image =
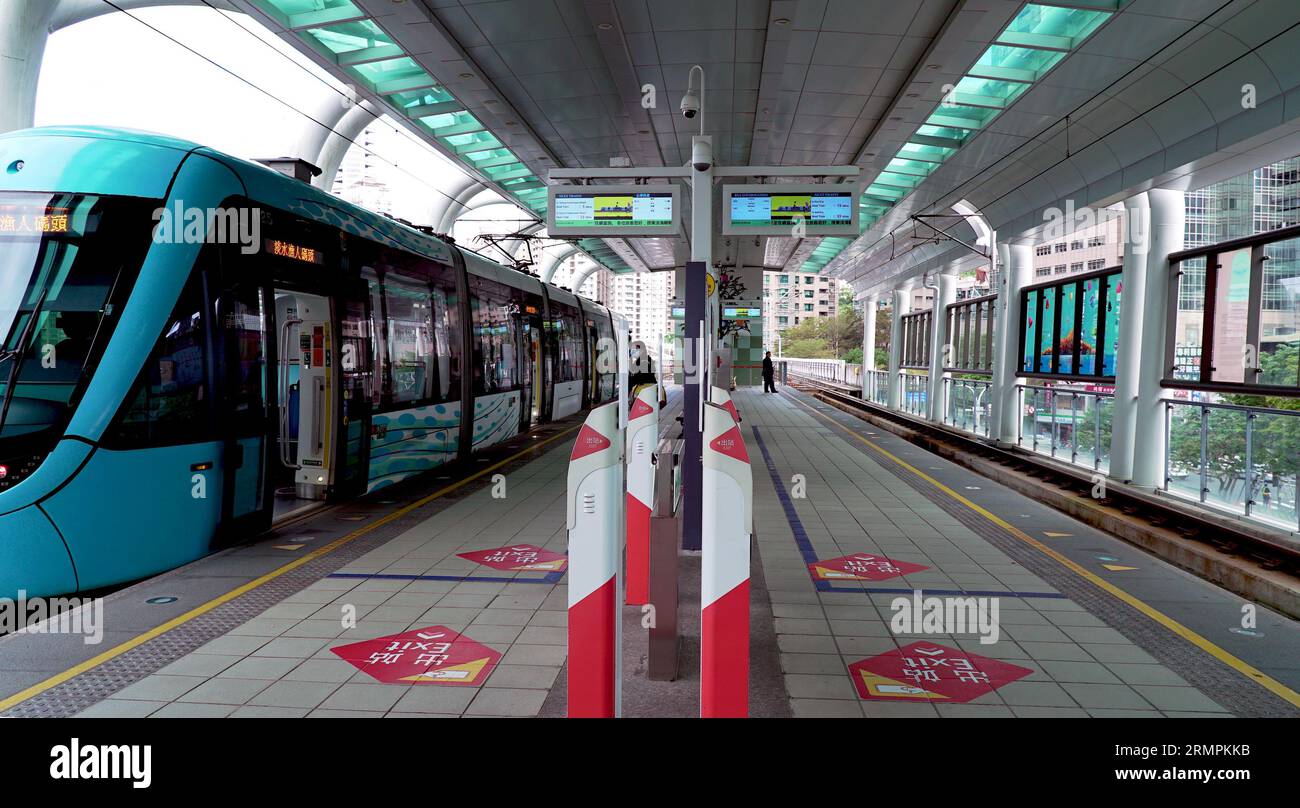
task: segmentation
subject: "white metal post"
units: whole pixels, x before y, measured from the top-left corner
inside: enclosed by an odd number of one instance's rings
[[[889,353],[887,386],[888,392],[888,409],[899,410],[903,399],[899,374],[901,369],[903,332],[902,317],[910,312],[912,292],[909,285],[893,290],[893,307],[890,324],[891,334]]]
[[[1123,267],[1121,278],[1123,286],[1120,322],[1115,364],[1115,393],[1112,414],[1111,458],[1109,473],[1114,480],[1126,481],[1131,480],[1137,439],[1137,402],[1142,345],[1144,336],[1143,314],[1146,305],[1148,256],[1151,215],[1149,194],[1144,192],[1125,200],[1125,224],[1127,231],[1124,241]],[[1151,323],[1152,328],[1163,330],[1165,320]],[[1103,345],[1098,351],[1099,357],[1105,354]]]
[[[1145,270],[1145,293],[1141,316],[1144,325],[1139,351],[1137,398],[1135,405],[1135,435],[1140,437],[1142,450],[1134,452],[1131,477],[1133,484],[1152,489],[1164,486],[1163,465],[1166,447],[1162,380],[1165,374],[1165,343],[1168,306],[1178,303],[1169,299],[1168,255],[1183,249],[1185,234],[1185,201],[1183,191],[1155,189],[1148,192],[1150,215],[1149,247]],[[1131,322],[1138,310],[1128,305],[1127,293],[1124,300]],[[1121,326],[1121,334],[1128,325]]]
[[[1021,290],[1031,282],[1033,275],[1033,244],[1001,242],[996,246],[1004,268],[996,312],[993,381],[991,392],[991,437],[1001,444],[1015,444],[1018,439],[1020,412],[1017,393],[1017,371],[1021,365],[1019,346],[1021,311]]]

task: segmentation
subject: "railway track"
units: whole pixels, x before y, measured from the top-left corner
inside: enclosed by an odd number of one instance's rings
[[[999,481],[1087,523],[1111,533],[1243,595],[1265,602],[1295,617],[1300,617],[1300,545],[1252,526],[1198,511],[1166,496],[1107,480],[1102,497],[1093,497],[1098,481],[1091,471],[995,444],[987,439],[928,422],[869,403],[849,394],[845,386],[794,373],[788,375],[789,385],[836,408],[891,432],[985,476],[997,475]],[[1267,583],[1278,595],[1266,598],[1253,586],[1234,586],[1234,579],[1242,576]],[[1213,575],[1212,568],[1230,558],[1232,568]]]

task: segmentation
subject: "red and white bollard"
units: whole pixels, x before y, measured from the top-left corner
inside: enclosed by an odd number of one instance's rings
[[[702,528],[701,718],[748,716],[750,609],[750,537],[752,529],[752,474],[749,458],[739,426],[729,411],[710,402],[705,408],[703,469]]]
[[[642,605],[649,601],[649,566],[651,515],[653,504],[654,471],[653,458],[658,440],[658,386],[653,384],[641,386],[632,399],[627,428],[626,476],[627,485],[626,506],[626,557],[625,604]]]
[[[734,402],[726,389],[715,386],[711,387],[710,401],[726,409],[732,416],[735,422],[739,424],[741,420]]]
[[[621,545],[623,481],[622,434],[619,428],[618,401],[593,408],[582,427],[572,450],[568,473],[567,520],[569,555],[568,582],[568,717],[615,718],[618,686],[618,568],[621,561]]]

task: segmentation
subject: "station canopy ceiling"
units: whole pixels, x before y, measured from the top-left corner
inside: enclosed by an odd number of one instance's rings
[[[715,238],[714,260],[791,271],[825,271],[865,288],[899,255],[900,237],[914,247],[934,240],[919,235],[912,214],[951,213],[955,201],[1012,221],[1023,213],[1008,202],[1078,146],[1097,140],[1157,106],[1169,78],[1189,84],[1174,61],[1199,58],[1202,71],[1250,50],[1252,39],[1277,33],[1277,14],[1294,17],[1300,4],[1267,0],[879,0],[233,0],[343,81],[348,82],[498,192],[544,219],[548,170],[555,168],[606,168],[622,157],[638,168],[686,164],[699,119],[686,121],[677,110],[693,64],[705,69],[705,115],[717,165],[859,165],[861,236],[838,238]],[[685,232],[679,238],[586,239],[582,246],[616,271],[665,269],[680,264],[688,250]],[[1105,103],[1121,90],[1130,93],[1118,106]],[[1255,35],[1246,31],[1252,6],[1257,17]],[[654,90],[654,106],[643,104],[648,87]]]

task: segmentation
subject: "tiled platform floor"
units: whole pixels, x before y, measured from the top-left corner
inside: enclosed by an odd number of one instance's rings
[[[787,688],[796,716],[882,717],[1032,716],[1224,716],[1226,710],[1075,602],[1057,597],[999,597],[1001,636],[995,644],[981,644],[977,635],[893,634],[890,603],[912,588],[1051,595],[1054,589],[878,463],[827,422],[793,401],[794,393],[776,395],[746,392],[736,397],[754,470],[755,531],[772,603]],[[1027,676],[959,705],[932,700],[861,700],[847,671],[849,664],[922,640],[1032,669]],[[834,581],[834,591],[818,591],[765,461],[764,447],[817,559],[830,559],[862,552],[926,566],[930,569],[878,582]],[[790,497],[797,473],[805,478],[806,498]]]
[[[754,472],[755,543],[770,596],[786,691],[795,716],[853,717],[1068,716],[1116,717],[1229,716],[1231,712],[1080,604],[1070,599],[900,477],[789,393],[771,396],[748,390],[735,394]],[[537,716],[566,659],[565,582],[528,583],[540,573],[518,573],[509,581],[478,580],[513,576],[457,557],[457,553],[527,542],[559,553],[566,550],[564,493],[569,441],[508,475],[506,498],[496,500],[487,486],[349,563],[342,574],[410,576],[398,579],[330,577],[319,581],[231,631],[85,710],[82,716],[279,716],[426,717]],[[912,699],[860,699],[849,665],[920,641],[1018,665],[1030,673],[964,704]],[[499,665],[477,686],[382,684],[330,652],[336,646],[435,625],[446,626],[502,653]],[[968,635],[893,634],[890,602],[913,590],[1000,592],[1001,638],[990,646]],[[925,566],[926,570],[878,582],[836,581],[819,585],[810,576],[807,555],[824,560],[863,551]],[[344,608],[355,608],[356,627],[343,628]],[[793,475],[803,475],[804,499],[796,495]],[[796,524],[807,539],[803,551],[796,540]]]

